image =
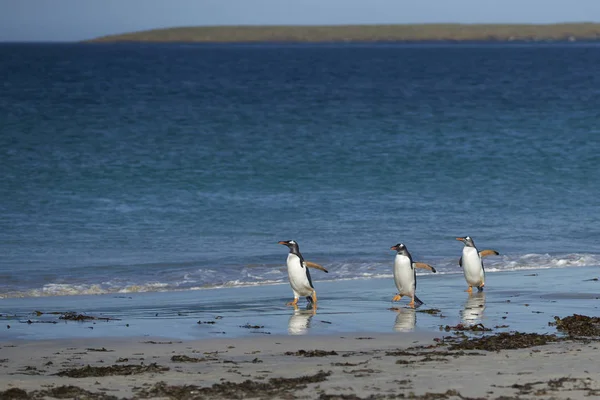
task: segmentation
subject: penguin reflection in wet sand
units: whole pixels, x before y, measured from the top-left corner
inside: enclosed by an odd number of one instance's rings
[[[437,271],[431,266],[424,263],[417,263],[413,262],[412,258],[405,245],[401,243],[391,246],[391,250],[397,251],[394,263],[394,269],[393,271],[395,283],[399,293],[391,300],[394,301],[398,301],[404,296],[411,296],[411,301],[408,305],[414,309],[416,300],[418,306],[424,303],[415,295],[416,287],[416,268],[420,268],[427,269],[435,273]]]
[[[294,240],[280,241],[277,243],[289,247],[289,253],[287,259],[287,265],[290,284],[294,294],[294,300],[286,304],[296,307],[300,296],[305,296],[308,302],[314,307],[316,307],[317,299],[316,292],[314,288],[308,268],[313,268],[328,272],[325,268],[315,263],[305,261],[299,250],[298,244]]]
[[[485,285],[485,271],[482,258],[491,255],[500,255],[497,251],[488,249],[480,251],[477,250],[471,237],[467,236],[465,237],[457,237],[456,240],[464,242],[464,245],[461,258],[459,260],[459,264],[463,269],[464,275],[468,285],[469,285],[467,292],[472,293],[474,285],[480,293],[482,291]]]

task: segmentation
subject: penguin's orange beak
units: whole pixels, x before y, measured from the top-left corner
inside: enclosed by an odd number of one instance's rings
[[[456,240],[461,241],[465,240],[464,239],[464,238],[457,237]]]
[[[279,241],[278,244],[283,245],[287,245],[288,243],[284,241]]]
[[[397,251],[398,250],[398,246],[396,245],[393,246],[389,249],[392,250],[396,250]]]

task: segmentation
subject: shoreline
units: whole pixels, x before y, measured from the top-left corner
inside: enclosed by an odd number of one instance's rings
[[[162,337],[178,340],[295,335],[323,336],[349,334],[359,331],[375,334],[417,332],[424,333],[438,332],[441,327],[461,324],[474,325],[479,324],[502,331],[516,331],[542,333],[554,332],[554,328],[548,326],[555,316],[564,317],[578,312],[590,315],[599,315],[600,299],[597,279],[598,267],[576,267],[489,273],[485,292],[470,295],[464,292],[465,286],[463,275],[419,275],[417,294],[426,304],[414,310],[407,307],[407,301],[390,302],[396,291],[392,278],[334,281],[315,281],[319,302],[316,312],[305,308],[304,298],[296,310],[285,305],[291,298],[289,284],[190,291],[47,297],[20,299],[3,299],[0,317],[0,343],[17,339],[34,340],[56,339]],[[557,286],[556,281],[566,285]]]

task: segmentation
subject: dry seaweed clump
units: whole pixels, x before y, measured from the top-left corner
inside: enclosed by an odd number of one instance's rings
[[[49,397],[53,398],[74,399],[104,400],[118,400],[118,397],[106,394],[101,392],[97,393],[91,392],[81,388],[71,385],[66,386],[62,386],[45,390],[38,392],[33,392],[36,394],[36,398],[45,398]]]
[[[163,367],[153,363],[148,365],[115,365],[103,367],[96,367],[88,366],[80,368],[75,368],[62,371],[57,373],[58,376],[65,376],[73,378],[96,377],[112,376],[121,375],[125,376],[146,373],[154,373],[168,371],[169,367]]]
[[[190,357],[186,355],[175,355],[171,357],[171,361],[176,362],[194,362],[192,363],[199,362],[204,362],[209,360],[205,358],[200,358]]]
[[[600,317],[591,317],[583,315],[574,314],[574,315],[563,318],[562,319],[557,316],[554,317],[555,321],[556,322],[548,324],[556,326],[556,329],[566,334],[571,337],[577,336],[594,337],[600,336]]]
[[[118,397],[110,395],[100,392],[96,393],[71,385],[66,385],[58,387],[39,391],[26,392],[25,390],[18,388],[12,388],[4,391],[0,391],[0,399],[23,400],[43,399],[48,398],[71,399],[104,400],[118,400]]]
[[[30,398],[28,394],[25,390],[18,388],[13,388],[2,391],[0,391],[0,399],[14,399],[12,400],[28,399]]]
[[[154,398],[158,397],[173,398],[184,400],[191,399],[232,399],[255,398],[272,398],[279,397],[285,394],[304,389],[308,384],[321,382],[325,381],[331,372],[320,371],[314,375],[303,376],[296,378],[272,378],[267,382],[259,382],[247,380],[240,383],[226,382],[214,384],[210,387],[200,387],[193,385],[173,386],[169,385],[164,382],[158,382],[152,388],[143,390],[137,393],[137,397],[142,398]]]
[[[287,355],[291,355],[307,357],[324,357],[332,355],[337,355],[339,354],[335,351],[315,350],[304,350],[302,349],[295,352],[293,352],[289,351],[283,354]]]
[[[474,350],[497,351],[508,349],[519,349],[543,345],[550,343],[560,341],[555,335],[548,335],[532,333],[511,333],[503,332],[490,336],[486,336],[479,338],[465,339],[457,343],[452,344],[449,348],[451,350]]]
[[[482,324],[480,323],[478,324],[471,325],[465,324],[459,324],[455,326],[451,326],[447,325],[444,327],[440,326],[440,330],[443,330],[447,332],[452,330],[457,331],[464,332],[462,331],[481,332],[490,331],[493,329],[487,328]]]
[[[59,318],[60,320],[77,321],[87,321],[100,320],[104,321],[119,320],[117,319],[106,317],[102,317],[90,316],[82,314],[79,314],[75,312],[64,312]],[[39,311],[35,313],[40,313]]]

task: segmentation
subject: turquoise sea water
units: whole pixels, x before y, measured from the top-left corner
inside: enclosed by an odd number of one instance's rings
[[[296,239],[305,258],[328,267],[330,274],[313,273],[314,281],[390,277],[393,258],[392,245],[403,241],[416,260],[432,263],[442,275],[462,273],[456,262],[463,246],[453,238],[470,234],[480,248],[496,248],[502,255],[485,259],[489,273],[540,268],[600,267],[600,45],[596,43],[547,44],[191,45],[0,44],[0,298],[186,290],[224,286],[229,287],[286,282],[286,247],[276,245],[279,240]]]

